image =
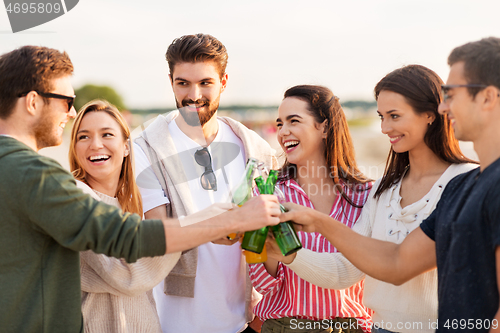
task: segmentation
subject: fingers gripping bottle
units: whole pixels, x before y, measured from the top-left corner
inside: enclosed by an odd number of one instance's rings
[[[241,180],[233,192],[231,200],[235,205],[241,206],[252,197],[252,190],[253,178],[254,172],[258,164],[258,160],[254,158],[250,157],[247,162],[246,168],[243,176]],[[232,240],[236,237],[236,233],[232,233],[227,236],[228,240]]]
[[[296,252],[302,248],[302,245],[299,239],[291,221],[286,221],[270,227],[282,254],[285,256],[292,254]],[[266,183],[267,194],[273,194],[277,195],[280,201],[284,201],[285,199],[283,194],[275,185],[277,181],[278,171],[274,170],[270,170]],[[282,212],[287,212],[286,208],[280,204],[280,208]]]
[[[252,231],[245,232],[241,246],[245,250],[246,262],[250,264],[255,263],[261,263],[267,261],[267,253],[265,249],[265,244],[268,232],[268,226],[260,229]],[[265,185],[263,177],[260,176],[255,179],[255,182],[260,191]],[[265,194],[265,192],[260,192],[261,194]]]

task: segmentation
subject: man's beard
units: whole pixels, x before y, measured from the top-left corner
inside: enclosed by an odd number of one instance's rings
[[[46,110],[48,114],[44,116],[39,120],[37,124],[35,124],[32,131],[36,140],[36,144],[38,149],[43,149],[41,148],[56,146],[60,145],[62,141],[62,138],[54,133],[58,130],[54,128],[54,120],[50,113]]]
[[[187,124],[193,127],[198,126],[202,126],[205,124],[213,117],[219,106],[219,98],[212,103],[209,102],[208,99],[201,99],[194,101],[190,99],[184,99],[181,104],[176,100],[177,107],[181,115]],[[192,105],[201,105],[207,109],[206,111],[196,112],[191,112],[187,111],[185,107],[191,104]]]

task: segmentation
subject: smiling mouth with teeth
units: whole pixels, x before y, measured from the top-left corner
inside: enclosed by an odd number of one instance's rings
[[[299,141],[287,141],[289,142],[285,142],[284,145],[287,150],[291,149],[295,147],[299,144]]]
[[[97,162],[106,161],[110,159],[110,156],[106,155],[95,155],[97,156],[92,156],[88,158],[91,162]]]
[[[403,135],[399,135],[401,136],[393,137],[391,138],[390,136],[390,140],[391,144],[393,144],[397,142],[405,136]]]
[[[183,103],[183,107],[191,109],[199,109],[204,107],[208,105],[208,103],[206,102],[202,102],[200,103]]]

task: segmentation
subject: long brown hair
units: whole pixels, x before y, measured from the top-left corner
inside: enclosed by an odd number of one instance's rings
[[[376,100],[382,91],[389,91],[397,93],[403,96],[408,104],[412,107],[413,111],[418,114],[432,112],[436,119],[430,124],[424,137],[424,141],[434,154],[444,161],[452,164],[465,163],[477,163],[465,157],[460,149],[458,141],[455,137],[451,123],[447,115],[442,115],[438,113],[438,107],[442,100],[441,86],[443,82],[439,76],[433,71],[421,65],[409,65],[395,70],[388,74],[378,82],[374,90]],[[377,198],[386,190],[401,180],[405,170],[409,165],[409,152],[397,153],[391,147],[387,161],[385,170],[379,186],[376,191],[375,196]]]
[[[331,90],[323,86],[311,85],[299,85],[288,89],[284,95],[284,99],[290,97],[296,97],[308,103],[308,110],[318,124],[322,123],[326,120],[325,126],[327,135],[325,141],[325,148],[324,155],[326,164],[330,171],[329,175],[345,200],[351,205],[360,208],[341,190],[340,178],[354,189],[357,189],[354,185],[367,183],[371,180],[364,176],[358,168],[355,158],[355,153],[346,118],[338,98]],[[292,178],[296,179],[297,173],[297,166],[286,161],[279,173],[287,174]]]
[[[105,112],[115,120],[121,128],[123,137],[126,141],[130,139],[130,131],[125,119],[115,106],[104,100],[93,100],[84,105],[80,110],[75,120],[72,128],[69,155],[70,170],[75,178],[87,184],[86,177],[86,172],[78,161],[76,152],[77,134],[81,124],[82,120],[87,113],[92,112]],[[115,196],[118,200],[124,212],[128,212],[135,213],[142,216],[143,212],[141,195],[135,181],[133,170],[132,146],[130,146],[130,154],[123,159],[122,167]]]

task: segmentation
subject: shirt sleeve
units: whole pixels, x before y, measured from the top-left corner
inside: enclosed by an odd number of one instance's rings
[[[361,280],[366,276],[362,272],[353,265],[340,253],[330,253],[326,252],[320,253],[305,249],[301,249],[292,263],[286,266],[291,269],[301,278],[309,282],[322,288],[339,290],[348,288]]]
[[[435,210],[431,213],[431,215],[424,220],[420,225],[421,230],[432,240],[435,241],[435,237],[436,219],[439,203]]]
[[[301,249],[292,263],[286,266],[291,269],[301,278],[317,286],[328,289],[335,289],[339,290],[348,288],[364,278],[365,274],[358,269],[340,253],[316,252],[306,249]],[[356,232],[364,236],[371,237],[370,209],[373,199],[370,197],[364,206],[360,217],[356,222],[352,229]]]
[[[58,163],[49,158],[37,156],[20,162],[28,166],[23,169],[21,188],[16,191],[29,220],[35,229],[48,235],[61,245],[75,251],[92,250],[96,252],[119,258],[123,258],[128,262],[134,262],[140,257],[164,255],[166,251],[166,247],[163,224],[161,220],[147,220],[141,223],[141,219],[137,214],[122,213],[120,209],[95,200],[76,187],[76,183],[72,175],[61,167]]]
[[[258,292],[264,296],[271,295],[275,293],[282,287],[285,277],[283,264],[279,261],[276,278],[270,275],[263,264],[249,264],[249,270],[250,278],[253,285],[257,292]]]
[[[438,218],[441,214],[441,208],[444,202],[446,208],[446,201],[448,197],[449,193],[455,192],[459,183],[463,180],[464,174],[459,174],[453,178],[447,183],[443,192],[436,205],[436,208],[432,212],[419,226],[421,229],[431,240],[436,241],[436,225]],[[446,215],[446,211],[442,213]],[[467,171],[466,169],[462,171]]]
[[[86,251],[81,253],[81,285],[82,291],[98,293],[109,293],[118,296],[122,296],[133,297],[141,294],[153,288],[166,277],[177,262],[180,257],[180,252],[169,254],[163,256],[151,258],[143,258],[132,264],[128,264],[124,259],[120,259],[108,257],[102,254],[96,254],[91,251]]]
[[[136,181],[142,197],[143,206],[143,210],[145,213],[150,210],[159,206],[168,204],[169,200],[163,190],[159,181],[156,176],[148,158],[143,150],[138,144],[133,143],[135,165]]]

